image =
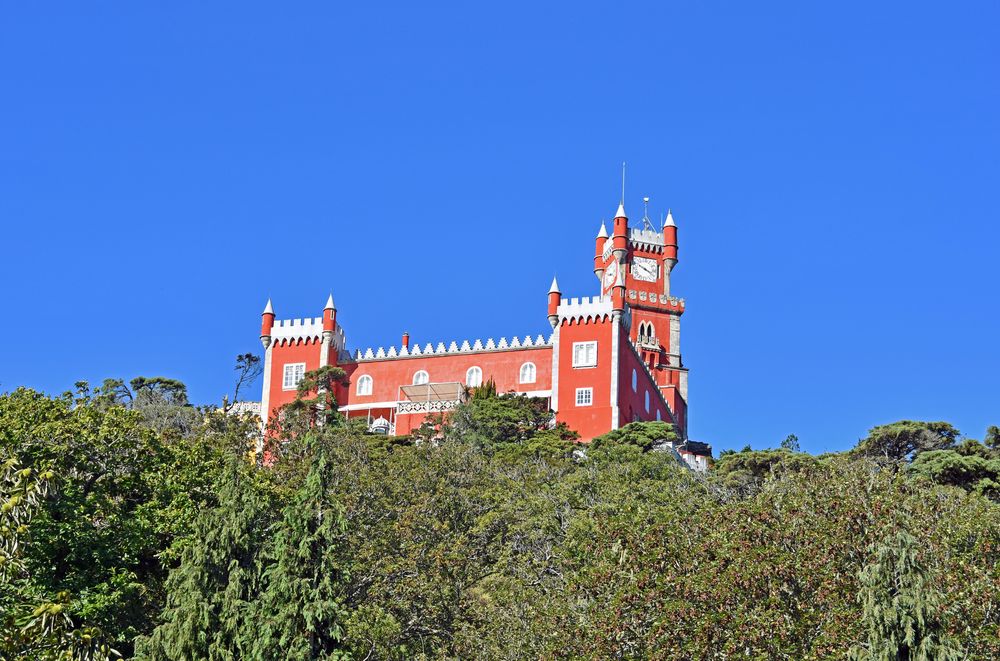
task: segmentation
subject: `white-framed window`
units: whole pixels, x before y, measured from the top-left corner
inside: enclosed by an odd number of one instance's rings
[[[597,341],[590,341],[588,342],[573,342],[572,367],[593,367],[597,365]]]
[[[646,391],[645,392],[645,396],[644,401],[645,411],[648,413],[650,409],[650,395],[648,390]]]
[[[526,362],[521,366],[519,376],[519,382],[522,384],[526,384],[535,383],[536,379],[536,367],[534,363],[530,362]]]
[[[576,406],[588,406],[592,405],[593,399],[593,388],[576,388]]]
[[[633,392],[637,392],[637,373],[636,369],[632,369],[632,379],[631,383]]]
[[[304,378],[305,370],[305,363],[290,363],[283,366],[283,390],[292,390],[296,389],[300,381]]]
[[[422,370],[418,370],[414,375],[412,381],[412,385],[421,385],[429,383],[429,377],[428,372]]]
[[[369,375],[363,375],[358,378],[356,389],[356,395],[371,395],[373,388],[373,378]]]
[[[482,383],[482,372],[481,368],[477,366],[473,366],[467,370],[466,379],[466,385],[470,387],[479,387]]]

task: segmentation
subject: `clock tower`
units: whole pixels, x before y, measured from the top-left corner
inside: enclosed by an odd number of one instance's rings
[[[641,227],[629,227],[621,206],[615,221],[615,234],[609,239],[603,225],[597,239],[597,253],[595,257],[595,273],[601,281],[602,295],[609,295],[614,283],[609,283],[609,273],[617,276],[610,279],[624,285],[624,299],[631,313],[629,338],[654,378],[663,395],[677,414],[682,428],[686,428],[687,370],[682,363],[680,347],[680,322],[685,306],[685,301],[671,295],[670,277],[678,256],[677,229],[672,213],[668,212],[662,227],[658,232],[646,214],[643,218]]]

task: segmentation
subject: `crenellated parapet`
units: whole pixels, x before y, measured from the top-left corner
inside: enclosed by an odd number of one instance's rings
[[[664,294],[648,293],[644,291],[628,290],[626,294],[628,300],[634,304],[659,308],[667,312],[683,313],[685,308],[685,299],[671,296]]]
[[[319,343],[323,335],[323,317],[314,318],[275,320],[271,330],[270,336],[273,342],[279,346],[294,344]],[[343,328],[337,323],[332,340],[332,345],[338,352],[344,349],[346,342],[345,334]]]
[[[484,343],[480,338],[473,341],[465,340],[460,344],[456,341],[452,341],[447,346],[444,342],[434,343],[426,343],[423,348],[418,343],[410,347],[404,346],[398,347],[392,346],[387,350],[383,347],[356,350],[349,358],[356,361],[366,361],[437,355],[506,351],[546,347],[551,347],[553,338],[548,338],[538,335],[533,339],[529,334],[522,338],[514,337],[509,341],[504,336],[497,341],[489,337]]]
[[[652,229],[638,228],[630,228],[629,235],[629,243],[634,248],[655,253],[663,251],[664,245],[664,239],[663,234]]]
[[[559,305],[556,312],[559,324],[579,324],[609,321],[613,316],[614,310],[611,296],[595,296],[591,297],[573,298],[567,299]],[[621,314],[622,323],[627,330],[631,327],[631,310],[627,304]]]

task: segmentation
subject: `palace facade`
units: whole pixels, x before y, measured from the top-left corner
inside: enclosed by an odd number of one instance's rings
[[[364,418],[373,432],[401,435],[417,429],[429,414],[448,411],[462,401],[466,390],[493,378],[499,393],[515,393],[548,399],[557,420],[577,431],[585,441],[635,420],[661,420],[673,423],[683,441],[674,448],[688,464],[704,470],[711,451],[707,445],[687,441],[688,371],[681,358],[680,329],[686,301],[671,294],[670,277],[678,259],[677,227],[670,212],[659,230],[644,215],[641,227],[630,227],[623,204],[619,204],[610,232],[603,222],[596,237],[592,268],[600,284],[595,296],[565,298],[554,278],[547,294],[547,314],[551,334],[443,342],[414,343],[405,331],[398,346],[349,350],[332,294],[319,317],[278,320],[270,299],[263,312],[260,338],[265,350],[261,417],[265,426],[278,408],[295,398],[297,384],[306,372],[328,365],[341,367],[351,382],[334,393],[341,412],[351,418]]]

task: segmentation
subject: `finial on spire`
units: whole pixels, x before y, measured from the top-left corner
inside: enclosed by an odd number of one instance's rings
[[[265,308],[262,313],[263,314],[274,314],[272,303],[270,298],[268,298]]]
[[[332,295],[332,293],[329,294],[328,300],[324,308],[325,309],[336,309]]]
[[[668,209],[668,212],[665,220],[662,227],[676,227],[675,221],[674,221],[671,210]]]
[[[604,220],[602,220],[599,232],[596,238],[606,238],[609,236],[607,230]]]
[[[558,285],[556,277],[554,276],[548,293],[561,293]]]

